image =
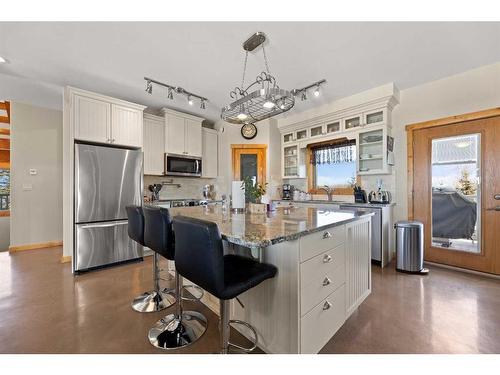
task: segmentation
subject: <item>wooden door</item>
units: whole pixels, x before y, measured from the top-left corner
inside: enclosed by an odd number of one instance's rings
[[[202,157],[202,127],[200,122],[186,118],[185,123],[185,150],[188,154],[186,155]]]
[[[143,143],[143,124],[142,111],[135,109],[113,104],[112,107],[111,134],[112,143],[118,145],[137,147],[142,147]]]
[[[184,155],[185,153],[185,119],[182,117],[169,114],[166,117],[166,127],[165,152],[173,154]]]
[[[256,183],[263,184],[266,182],[266,159],[267,145],[245,144],[247,145],[232,145],[233,175],[233,179],[237,181],[241,180],[245,177],[255,178]]]
[[[74,95],[74,121],[75,139],[105,143],[109,143],[111,139],[110,129],[111,123],[111,104],[109,103],[79,95]]]
[[[425,260],[484,272],[500,274],[500,130],[500,117],[487,118],[416,130],[413,133],[413,218],[424,223],[425,233]],[[447,161],[443,154],[449,154],[448,158],[463,161],[459,164],[463,167],[459,181],[453,186],[446,174],[442,175],[445,166]],[[465,179],[463,170],[471,170],[464,165],[472,163],[477,173],[477,182],[468,173]],[[477,155],[467,163],[466,152],[459,149],[472,148],[471,144],[476,144],[469,153]],[[472,229],[470,223],[475,214],[475,232],[471,234]],[[462,238],[470,235],[470,239]]]

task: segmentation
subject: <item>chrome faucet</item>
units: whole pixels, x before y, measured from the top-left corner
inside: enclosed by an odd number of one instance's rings
[[[328,199],[328,201],[332,201],[332,197],[334,189],[334,188],[327,185],[325,185],[319,188],[323,190],[326,192]]]

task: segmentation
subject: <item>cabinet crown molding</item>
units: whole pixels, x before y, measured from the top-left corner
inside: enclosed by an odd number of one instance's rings
[[[379,98],[352,106],[333,111],[328,113],[304,120],[284,125],[280,125],[278,121],[278,130],[282,133],[298,130],[303,128],[341,120],[343,118],[359,115],[360,113],[378,110],[379,109],[387,108],[389,112],[400,102],[395,95],[389,95],[384,97]]]
[[[81,89],[69,86],[66,86],[65,89],[66,93],[70,95],[75,94],[95,99],[100,100],[114,104],[136,109],[143,111],[147,106],[142,105],[135,103],[112,97],[97,93]]]
[[[179,116],[196,121],[200,121],[201,122],[205,120],[204,118],[193,115],[186,113],[174,110],[167,108],[162,108],[162,112],[165,114],[173,115],[175,116]]]

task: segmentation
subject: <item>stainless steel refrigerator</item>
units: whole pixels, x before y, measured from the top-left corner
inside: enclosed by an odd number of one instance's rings
[[[75,210],[75,225],[74,232],[75,244],[73,262],[73,268],[75,272],[83,271],[110,264],[141,258],[143,254],[143,247],[128,238],[127,227],[128,222],[125,207],[131,204],[140,205],[142,200],[142,179],[143,159],[141,150],[135,150],[76,143],[75,148],[74,191]]]

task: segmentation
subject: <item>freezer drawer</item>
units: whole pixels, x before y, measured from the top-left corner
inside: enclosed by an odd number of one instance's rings
[[[143,248],[134,241],[129,238],[127,230],[128,226],[128,220],[99,223],[81,224],[75,225],[75,244],[74,271],[81,271],[101,266],[143,257]]]

